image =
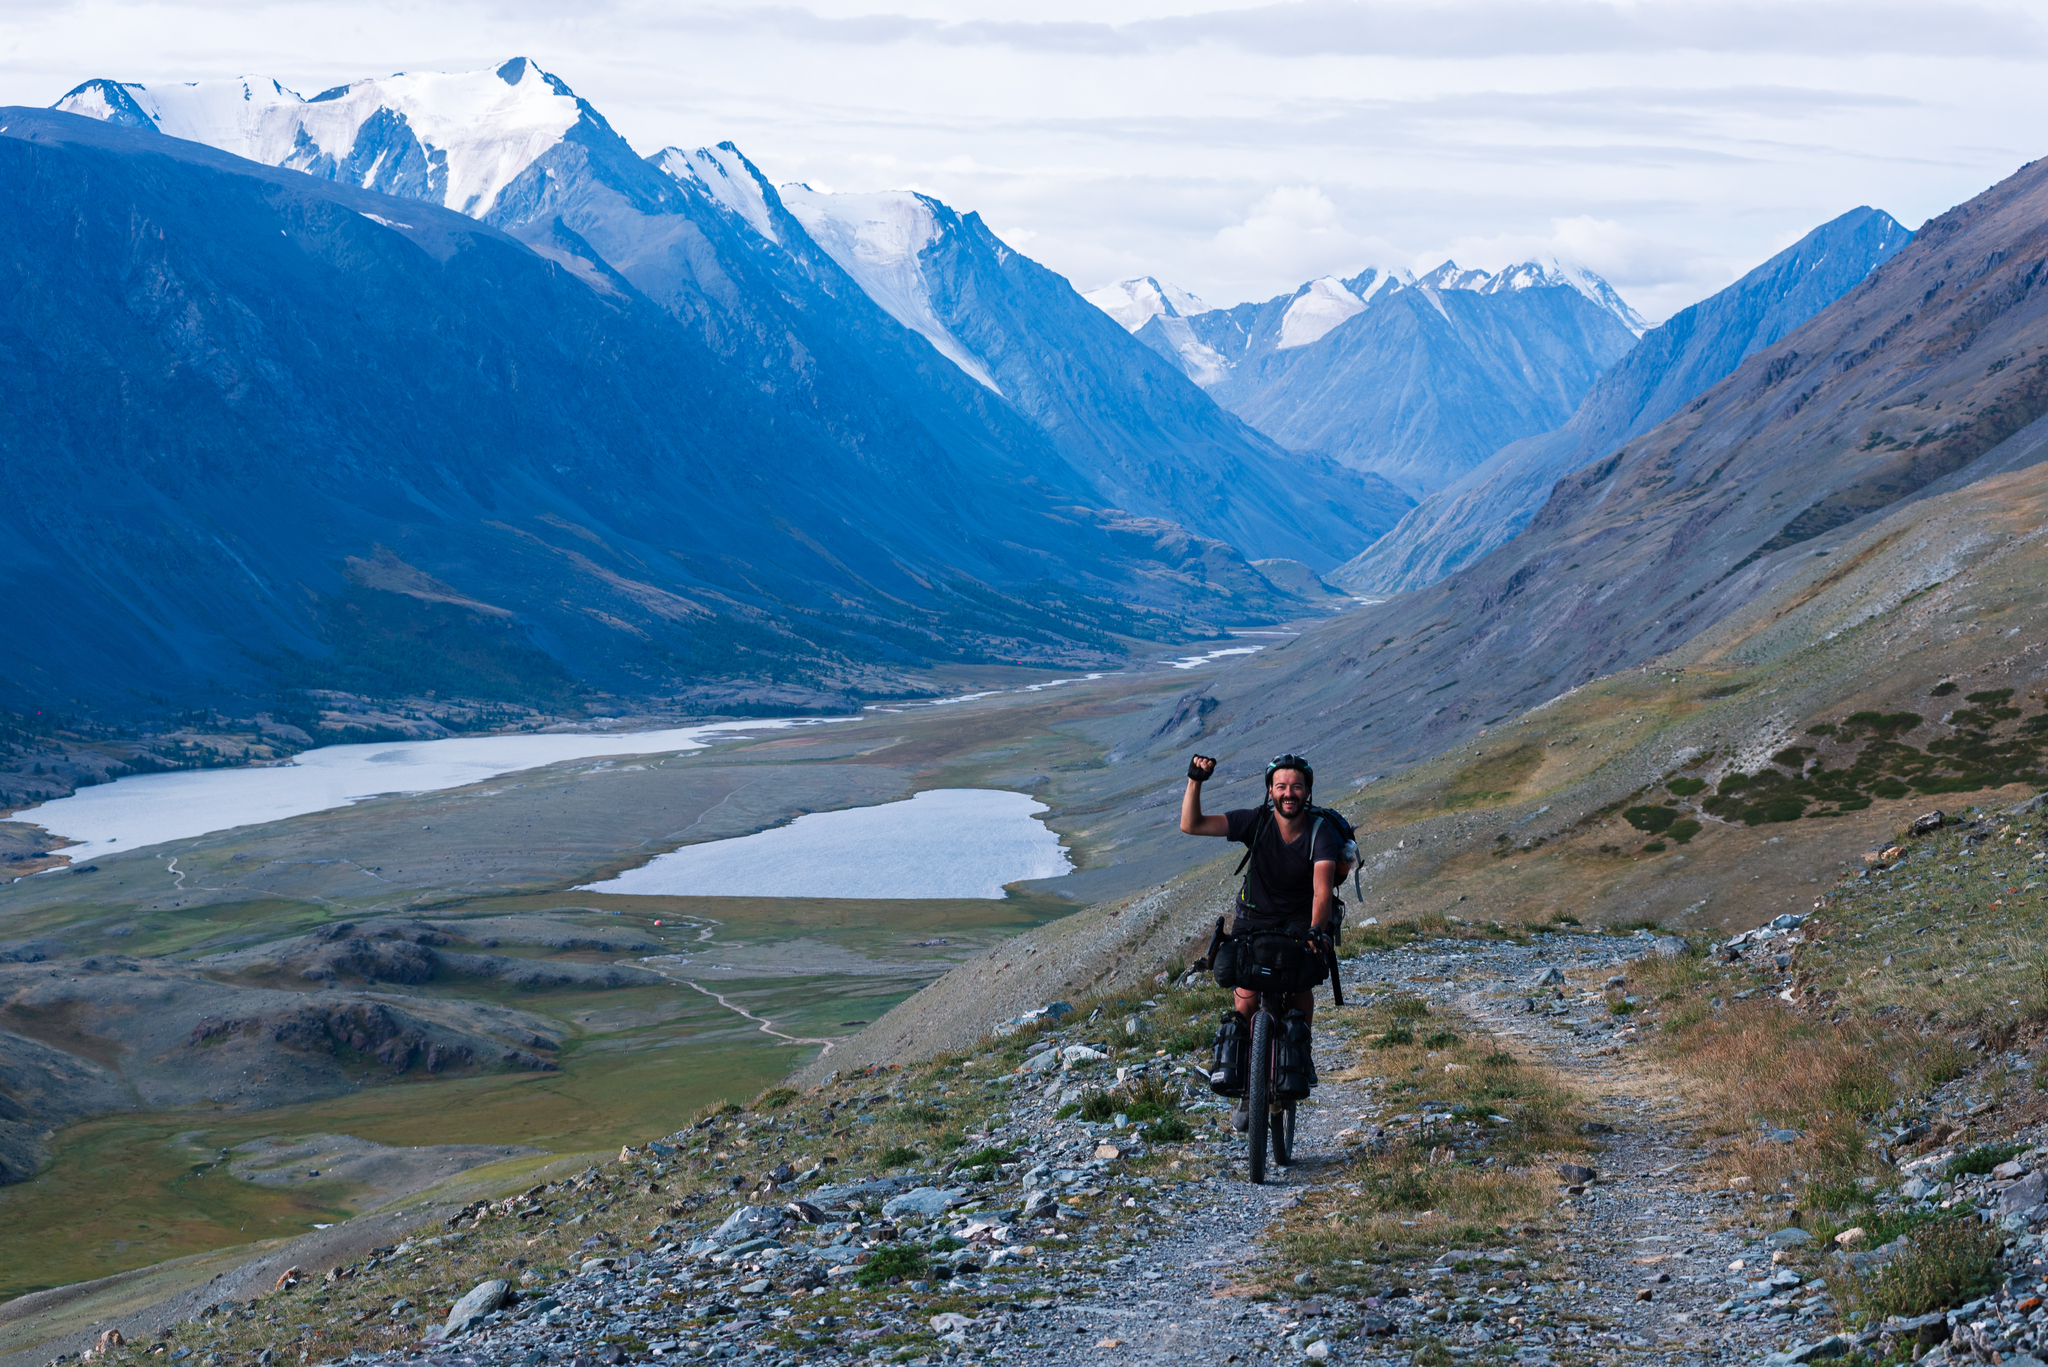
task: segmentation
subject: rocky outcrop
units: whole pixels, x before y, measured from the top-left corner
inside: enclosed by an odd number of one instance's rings
[[[0,966],[0,1181],[24,1181],[47,1159],[46,1141],[55,1130],[84,1116],[135,1107],[168,1108],[212,1103],[243,1111],[304,1102],[399,1078],[506,1070],[553,1070],[560,1028],[539,1017],[485,1003],[411,998],[366,998],[361,992],[293,991],[229,984],[185,966],[111,956]]]
[[[280,977],[332,984],[343,979],[411,986],[445,978],[485,979],[523,987],[574,986],[612,988],[634,984],[655,985],[665,980],[657,973],[627,965],[582,963],[571,960],[522,958],[458,950],[451,934],[418,922],[379,919],[360,923],[340,922],[253,949],[202,957],[193,964],[204,972],[259,979]],[[551,947],[611,952],[613,941],[555,936],[546,937]],[[621,936],[619,940],[636,948],[667,949],[639,937]],[[497,937],[484,936],[494,946]]]

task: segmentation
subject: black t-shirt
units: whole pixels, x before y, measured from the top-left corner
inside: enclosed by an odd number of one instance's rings
[[[1237,906],[1234,931],[1292,928],[1305,933],[1312,919],[1314,892],[1313,865],[1321,861],[1341,862],[1345,836],[1336,821],[1321,820],[1304,813],[1304,833],[1291,843],[1282,838],[1277,817],[1266,820],[1247,868],[1247,875]],[[1228,810],[1228,840],[1246,844],[1260,823],[1261,808]]]

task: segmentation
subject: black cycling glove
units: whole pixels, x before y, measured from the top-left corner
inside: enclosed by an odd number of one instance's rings
[[[1190,759],[1187,772],[1187,777],[1194,782],[1203,783],[1213,776],[1213,768],[1207,772],[1202,771],[1198,766],[1195,759]]]

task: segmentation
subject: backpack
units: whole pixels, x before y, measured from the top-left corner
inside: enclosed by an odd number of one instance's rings
[[[1355,894],[1362,903],[1362,882],[1355,827],[1352,822],[1339,811],[1311,803],[1305,813],[1311,820],[1308,838],[1311,852],[1321,824],[1325,821],[1333,822],[1343,839],[1342,856],[1351,863]],[[1269,797],[1262,805],[1257,818],[1246,840],[1246,851],[1232,876],[1243,876],[1272,817],[1272,803]],[[1336,920],[1336,939],[1342,941],[1343,904],[1339,899]],[[1244,901],[1242,888],[1239,900]]]

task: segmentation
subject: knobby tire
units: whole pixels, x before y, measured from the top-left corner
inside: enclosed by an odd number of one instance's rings
[[[1272,1126],[1272,1154],[1275,1165],[1284,1167],[1290,1165],[1294,1138],[1296,1102],[1283,1102],[1279,1114],[1275,1116]]]
[[[1263,1185],[1265,1178],[1267,1140],[1275,1062],[1272,1037],[1273,1017],[1262,1007],[1254,1012],[1248,1058],[1246,1104],[1249,1114],[1250,1182]]]

